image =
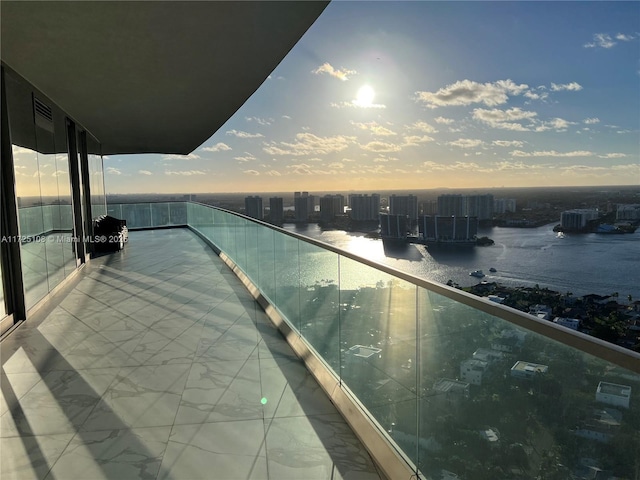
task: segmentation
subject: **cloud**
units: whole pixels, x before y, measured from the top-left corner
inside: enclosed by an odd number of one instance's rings
[[[539,100],[543,101],[547,99],[549,95],[547,91],[545,86],[540,86],[527,91],[523,95],[528,98],[532,100]]]
[[[264,126],[271,125],[275,119],[271,118],[266,119],[253,116],[254,117],[245,117],[246,122],[254,122]]]
[[[258,159],[253,155],[250,153],[246,152],[244,153],[247,155],[243,156],[234,157],[234,161],[235,160],[242,163],[252,161],[254,161]]]
[[[234,129],[229,131],[228,132],[227,130],[226,135],[231,135],[235,136],[239,138],[259,138],[263,137],[263,135],[259,133],[254,134],[242,131],[238,131]]]
[[[147,175],[148,176],[153,175],[151,171],[145,170],[139,170],[138,173],[143,175]]]
[[[355,141],[355,137],[350,137],[341,135],[325,137],[320,137],[310,133],[306,132],[296,134],[296,141],[292,143],[284,142],[272,142],[264,145],[263,150],[270,155],[290,155],[294,156],[313,155],[325,155],[334,152],[342,151]]]
[[[482,145],[485,143],[479,139],[469,139],[461,138],[455,141],[447,142],[448,145],[455,146],[461,148],[474,148]]]
[[[627,157],[627,154],[621,153],[606,153],[608,154],[600,155],[598,156],[601,158],[622,158]]]
[[[547,121],[542,122],[535,127],[535,132],[541,132],[549,130],[554,129],[559,132],[567,131],[568,126],[577,124],[576,122],[572,122],[559,118],[554,118],[554,119]]]
[[[315,74],[327,74],[342,81],[350,80],[348,76],[354,75],[357,73],[355,70],[343,69],[345,68],[339,69],[335,68],[327,62],[326,62],[311,72]]]
[[[333,162],[329,164],[328,167],[332,169],[343,169],[344,167],[344,165],[342,163],[338,162]]]
[[[400,151],[402,147],[396,144],[377,141],[373,141],[361,146],[362,149],[378,153],[391,152],[395,152]]]
[[[441,116],[439,117],[434,118],[434,121],[439,124],[443,124],[448,125],[452,124],[454,121],[453,119],[447,118]]]
[[[555,166],[546,164],[541,164],[527,165],[520,161],[517,162],[501,161],[494,163],[496,170],[500,171],[509,170],[546,170],[551,168],[555,168]]]
[[[618,43],[613,41],[610,35],[602,33],[598,33],[593,35],[593,42],[588,43],[584,44],[584,48],[593,48],[598,47],[607,49],[611,48]]]
[[[284,119],[288,119],[289,121],[292,117],[288,115],[282,115],[283,120]]]
[[[360,129],[369,131],[375,135],[382,136],[394,136],[398,134],[389,129],[381,125],[374,121],[366,123],[360,123],[351,121],[353,122],[350,123]]]
[[[581,85],[576,82],[570,82],[572,83],[564,84],[559,84],[551,83],[551,90],[554,91],[579,91],[583,89]]]
[[[276,170],[270,170],[264,173],[267,175],[270,176],[281,176],[281,173]]]
[[[580,151],[558,152],[554,150],[546,151],[540,151],[526,152],[518,150],[515,150],[509,153],[516,157],[587,157],[595,155],[592,151]]]
[[[364,108],[385,109],[387,105],[379,104],[365,104],[361,103],[356,100],[349,102],[337,102],[339,103],[333,102],[329,105],[334,108],[340,108],[351,107]]]
[[[515,140],[511,141],[498,140],[494,140],[491,144],[502,147],[522,147],[524,144],[524,142]]]
[[[432,171],[442,171],[471,170],[481,170],[479,165],[474,162],[456,162],[453,164],[444,164],[431,161],[423,162],[422,166]]]
[[[620,33],[618,33],[615,37],[617,40],[622,41],[630,41],[636,38],[636,37],[632,35],[628,35]]]
[[[423,121],[417,121],[410,125],[405,126],[407,129],[412,130],[417,130],[426,133],[436,133],[439,131],[429,124]]]
[[[107,167],[105,170],[106,175],[107,174],[114,175],[122,175],[122,173],[119,169],[112,167]]]
[[[257,171],[255,170],[246,170],[242,172],[245,174],[256,176],[257,176],[261,174]]]
[[[220,142],[212,146],[202,148],[203,151],[212,152],[229,151],[233,149],[224,143]]]
[[[193,153],[191,153],[187,155],[170,154],[166,154],[162,156],[163,161],[164,160],[193,160],[202,158],[198,155]]]
[[[585,118],[583,121],[583,123],[588,124],[596,124],[600,122],[600,120],[599,119],[594,117],[595,118]]]
[[[407,136],[404,136],[404,146],[416,146],[421,143],[425,143],[435,141],[435,139],[429,136],[425,135],[411,135]]]
[[[516,107],[507,110],[493,109],[490,110],[478,108],[474,109],[472,115],[474,119],[487,124],[494,128],[518,131],[527,131],[529,129],[516,122],[524,120],[531,120],[538,115],[537,113],[532,111],[526,111]]]
[[[167,170],[164,175],[190,176],[200,175],[204,175],[207,173],[206,172],[199,170],[177,171],[171,171]]]
[[[488,106],[500,105],[507,102],[509,96],[519,95],[528,89],[528,85],[524,84],[519,85],[515,83],[510,79],[502,80],[492,83],[479,83],[465,79],[440,89],[436,92],[417,91],[415,99],[417,102],[422,103],[429,108],[434,108],[448,106],[460,106],[469,105],[475,103],[482,103]]]

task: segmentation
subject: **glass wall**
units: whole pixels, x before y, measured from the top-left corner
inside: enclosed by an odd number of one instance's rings
[[[100,144],[89,133],[87,136],[88,167],[90,188],[92,219],[107,213],[103,166],[103,161],[100,149]]]
[[[18,207],[19,237],[21,255],[26,307],[31,308],[76,268],[76,262],[70,177],[66,133],[66,120],[63,112],[33,91],[29,84],[12,72],[6,72],[7,103],[15,176],[15,187]]]

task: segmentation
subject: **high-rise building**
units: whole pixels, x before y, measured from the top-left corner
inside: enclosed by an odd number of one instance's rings
[[[413,195],[391,195],[389,198],[389,213],[392,215],[404,215],[408,217],[409,221],[415,224],[418,218],[418,206],[417,197]]]
[[[472,217],[477,217],[478,221],[489,220],[493,218],[494,198],[492,194],[485,194],[483,195],[470,195],[466,197],[466,208],[464,215]]]
[[[344,196],[339,194],[334,195],[326,195],[319,199],[320,203],[320,220],[323,222],[328,222],[335,218],[335,217],[344,213]]]
[[[514,213],[516,210],[516,200],[512,198],[495,198],[494,201],[494,214],[503,214],[509,212]]]
[[[465,196],[458,194],[446,194],[444,195],[440,195],[437,200],[438,204],[438,216],[465,216]]]
[[[294,200],[295,218],[297,222],[306,222],[309,220],[309,216],[313,214],[315,210],[315,197],[307,192],[294,192]]]
[[[568,230],[580,230],[585,228],[590,221],[597,219],[599,215],[597,209],[574,209],[561,212],[560,224],[563,229]]]
[[[408,217],[404,215],[380,214],[380,219],[381,237],[384,239],[404,239],[407,237],[407,233],[409,226],[408,221]]]
[[[349,194],[350,215],[353,221],[375,221],[379,219],[380,209],[380,195],[378,194],[367,195],[359,194]]]
[[[278,225],[282,225],[284,221],[283,197],[271,197],[269,200],[269,220],[271,224]]]
[[[258,219],[263,220],[263,202],[262,197],[258,196],[249,196],[245,198],[245,215]]]
[[[477,234],[478,224],[478,219],[474,217],[436,216],[420,216],[418,223],[419,236],[426,241],[449,242],[472,241]]]

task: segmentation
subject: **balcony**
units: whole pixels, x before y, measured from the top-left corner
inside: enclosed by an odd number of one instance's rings
[[[123,252],[94,259],[73,287],[59,293],[45,308],[2,342],[2,404],[0,429],[2,458],[0,479],[193,479],[380,478],[370,456],[304,366],[234,274],[204,242],[186,229],[131,232],[130,243]]]
[[[412,276],[236,214],[196,203],[109,205],[109,213],[127,219],[129,228],[189,227],[134,232],[124,252],[94,260],[81,281],[41,323],[31,320],[3,343],[4,395],[11,413],[3,412],[2,434],[9,433],[12,448],[30,451],[31,468],[50,468],[53,478],[75,478],[71,469],[87,463],[106,479],[122,468],[153,470],[149,478],[197,478],[226,467],[230,478],[416,478],[578,478],[585,469],[599,469],[626,479],[638,474],[640,355],[480,298]],[[630,388],[629,408],[604,403],[596,394],[600,381]],[[617,425],[598,425],[603,408],[616,420]],[[124,459],[111,468],[108,461],[130,444]],[[377,471],[353,433],[362,440],[381,472]],[[77,392],[83,401],[64,398]],[[85,379],[87,369],[99,375]]]

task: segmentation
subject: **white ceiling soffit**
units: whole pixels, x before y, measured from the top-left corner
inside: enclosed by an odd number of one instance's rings
[[[65,1],[1,1],[1,56],[4,63],[23,76],[92,133],[102,144],[104,154],[146,153],[190,153],[222,126],[256,90],[323,11],[328,2],[302,1],[194,1]]]

